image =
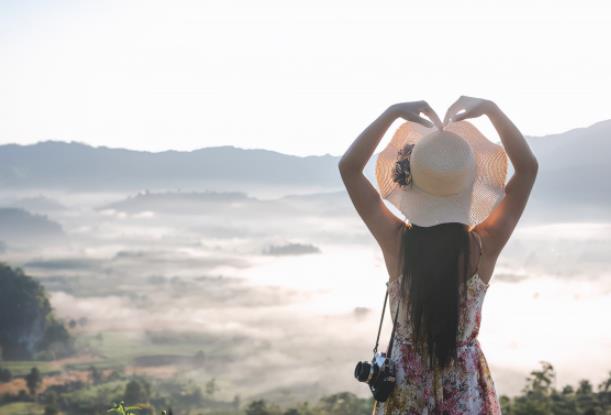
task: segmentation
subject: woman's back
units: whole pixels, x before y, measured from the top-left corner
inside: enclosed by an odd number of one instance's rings
[[[457,359],[448,367],[442,370],[436,369],[432,370],[427,367],[414,342],[405,298],[401,298],[401,302],[391,357],[395,364],[397,380],[396,386],[386,402],[378,404],[376,414],[431,414],[435,413],[462,414],[500,414],[500,406],[488,365],[477,338],[479,331],[483,301],[489,285],[480,278],[476,265],[475,271],[467,281],[466,303],[463,299],[463,286],[460,284],[459,323],[457,342]],[[388,284],[391,316],[395,315],[400,297],[400,278],[392,278]],[[476,239],[476,232],[469,232]],[[437,413],[434,408],[439,408]]]
[[[448,109],[443,124],[426,101],[405,102],[392,105],[363,131],[342,157],[338,165],[342,180],[357,211],[380,246],[391,278],[389,285],[391,305],[396,311],[399,287],[397,275],[407,273],[399,268],[400,263],[408,264],[412,274],[428,277],[411,280],[409,294],[414,302],[414,314],[423,316],[425,330],[442,328],[437,337],[445,340],[436,344],[436,354],[446,360],[452,350],[450,329],[457,329],[457,310],[463,317],[459,331],[465,343],[458,350],[459,358],[454,367],[440,374],[427,371],[409,341],[409,333],[406,328],[393,349],[392,358],[397,363],[398,385],[386,402],[378,405],[377,414],[430,414],[437,398],[445,398],[444,408],[447,414],[492,414],[500,412],[487,364],[477,340],[483,302],[497,259],[514,230],[525,208],[538,171],[538,162],[519,130],[493,101],[461,95]],[[450,271],[449,262],[455,262],[460,236],[453,225],[436,228],[438,224],[458,224],[474,226],[469,235],[479,235],[483,248],[477,262],[477,272],[468,272],[468,297],[466,301],[453,290],[440,286]],[[395,132],[391,140],[377,156],[376,171],[377,193],[363,173],[366,163],[391,123],[399,117],[406,120]],[[493,143],[466,119],[486,115],[498,132],[502,145]],[[390,211],[382,200],[390,202],[413,224],[431,231],[420,231],[404,240],[410,245],[403,247],[405,222]],[[513,176],[506,182],[508,157],[514,168]],[[451,236],[438,246],[435,235],[446,236]],[[425,113],[433,122],[422,119],[420,113]],[[440,318],[433,317],[439,309]],[[404,263],[398,259],[409,257]]]

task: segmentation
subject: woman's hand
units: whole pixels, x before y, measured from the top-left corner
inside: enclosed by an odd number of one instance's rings
[[[458,100],[449,107],[444,118],[443,126],[445,127],[450,121],[454,122],[470,118],[475,118],[487,113],[494,105],[492,101],[484,99],[461,95]],[[462,113],[458,114],[461,110],[465,111]]]
[[[423,113],[429,117],[435,124],[439,130],[443,129],[443,125],[440,119],[435,112],[425,100],[411,102],[399,103],[391,105],[390,109],[394,114],[407,120],[419,123],[427,127],[433,127],[434,124],[430,121],[420,116],[419,114]]]

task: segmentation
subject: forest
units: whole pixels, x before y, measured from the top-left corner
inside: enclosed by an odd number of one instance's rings
[[[212,377],[202,387],[190,380],[165,380],[127,374],[124,367],[93,365],[84,368],[77,365],[69,366],[61,382],[57,382],[59,371],[48,364],[55,360],[75,354],[75,340],[69,330],[77,323],[70,321],[67,328],[63,321],[55,317],[44,287],[35,279],[25,274],[21,269],[2,264],[0,268],[0,414],[5,415],[87,415],[105,414],[109,412],[154,415],[165,413],[169,415],[349,415],[370,414],[374,399],[359,397],[350,392],[340,392],[324,396],[316,401],[305,400],[295,404],[288,404],[281,400],[245,399],[237,393],[229,400],[219,397],[220,387],[216,378]],[[567,385],[556,388],[556,373],[552,363],[541,361],[541,368],[531,371],[520,394],[516,396],[500,396],[503,413],[511,415],[542,414],[579,414],[590,415],[611,413],[611,370],[606,380],[595,386],[584,378],[577,386]],[[204,362],[204,355],[198,352],[191,362]]]
[[[0,412],[4,415],[31,414],[51,415],[102,414],[110,412],[126,414],[209,415],[365,415],[370,414],[373,402],[372,398],[360,398],[348,391],[325,396],[316,402],[303,401],[298,405],[288,407],[281,402],[270,402],[260,399],[243,402],[238,394],[230,401],[216,400],[215,395],[218,390],[215,379],[211,379],[204,388],[188,383],[164,382],[153,382],[141,377],[127,377],[119,371],[114,371],[106,376],[93,366],[90,369],[90,382],[79,381],[64,384],[58,387],[49,387],[42,393],[37,392],[43,377],[35,366],[24,377],[27,388],[20,390],[16,395],[4,394],[0,399]],[[608,379],[594,387],[588,380],[581,380],[577,386],[565,385],[559,389],[553,386],[556,374],[550,362],[541,362],[541,368],[531,372],[520,395],[512,397],[502,395],[500,399],[503,415],[606,415],[611,413],[611,370]],[[0,382],[7,382],[12,378],[10,370],[0,369]]]

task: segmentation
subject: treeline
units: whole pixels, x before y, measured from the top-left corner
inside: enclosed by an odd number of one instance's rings
[[[105,377],[96,367],[91,367],[91,383],[84,383],[80,381],[49,387],[42,393],[37,392],[42,380],[40,372],[35,367],[25,377],[28,390],[21,390],[17,395],[0,395],[0,414],[11,414],[10,406],[18,402],[31,402],[39,405],[39,413],[46,415],[88,415],[106,414],[117,402],[124,401],[127,406],[139,405],[140,409],[130,412],[136,415],[156,415],[164,413],[175,415],[370,415],[373,403],[372,398],[360,398],[349,392],[341,392],[323,397],[317,402],[305,402],[290,406],[280,402],[270,402],[264,399],[256,399],[243,403],[239,394],[231,400],[219,400],[215,396],[219,390],[214,378],[207,382],[203,389],[191,382],[181,383],[174,381],[157,381],[153,384],[143,377],[125,377],[121,371],[114,371]],[[577,386],[566,385],[559,389],[554,387],[556,374],[552,365],[541,361],[542,369],[531,372],[520,395],[512,397],[501,396],[500,401],[503,415],[611,415],[611,370],[606,380],[597,385],[596,391],[588,380],[581,380]],[[5,369],[0,371],[3,375],[1,382],[11,376]]]
[[[75,353],[75,340],[66,328],[63,321],[56,318],[44,288],[40,282],[25,274],[21,268],[13,268],[0,261],[0,360],[52,360],[69,356]]]
[[[520,395],[510,398],[502,394],[500,399],[503,415],[567,415],[571,414],[580,415],[611,415],[611,371],[609,371],[606,380],[598,384],[595,392],[590,380],[585,379],[581,380],[576,388],[570,385],[565,385],[559,389],[554,386],[556,382],[556,373],[550,362],[541,361],[542,369],[532,371],[526,379],[526,384],[522,390]]]

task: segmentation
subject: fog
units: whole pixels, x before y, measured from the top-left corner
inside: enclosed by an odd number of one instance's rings
[[[247,197],[233,202],[180,192],[109,193],[15,192],[0,194],[0,207],[20,207],[59,225],[62,232],[54,239],[40,239],[34,225],[16,241],[1,235],[3,260],[37,278],[47,289],[57,317],[79,321],[73,329],[81,348],[93,361],[122,362],[132,371],[146,372],[153,376],[186,376],[202,383],[215,376],[220,386],[219,396],[230,399],[235,395],[310,399],[325,393],[351,391],[365,398],[371,394],[366,384],[354,380],[353,369],[358,360],[371,360],[388,276],[381,251],[343,192],[312,193],[287,198],[283,192],[249,189]],[[531,370],[539,368],[539,360],[550,361],[557,371],[557,385],[576,384],[582,377],[600,383],[611,366],[609,329],[599,323],[611,310],[611,223],[588,222],[538,223],[525,216],[499,258],[484,304],[479,339],[500,394],[518,394]],[[387,314],[381,340],[384,349],[390,334],[390,318]],[[201,350],[206,357],[203,367],[186,359]]]

